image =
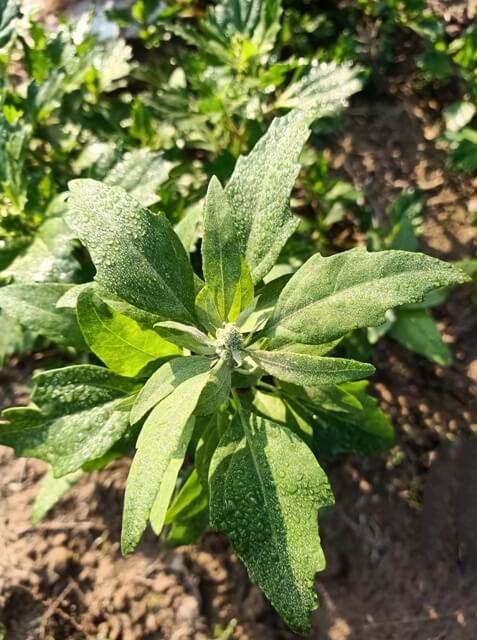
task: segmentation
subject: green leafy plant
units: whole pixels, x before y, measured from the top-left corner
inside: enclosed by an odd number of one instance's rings
[[[97,469],[136,446],[126,487],[121,545],[125,554],[134,551],[149,523],[173,545],[191,541],[208,525],[225,533],[254,580],[294,631],[305,632],[317,603],[313,587],[314,575],[326,565],[316,524],[320,510],[333,504],[333,495],[325,473],[317,459],[348,451],[366,453],[387,448],[392,441],[392,427],[360,380],[374,373],[373,365],[330,355],[350,330],[382,324],[389,308],[418,302],[433,288],[462,283],[467,277],[455,267],[424,255],[397,250],[370,253],[358,248],[329,257],[316,254],[292,275],[269,280],[270,271],[297,224],[288,202],[299,168],[298,159],[316,112],[297,109],[276,120],[248,156],[241,157],[225,190],[215,177],[210,181],[203,212],[202,267],[195,273],[183,244],[163,214],[149,211],[123,188],[88,179],[72,181],[67,220],[75,235],[88,250],[96,268],[96,282],[67,287],[58,305],[75,309],[85,342],[105,365],[75,365],[35,374],[31,406],[6,409],[0,431],[0,443],[13,447],[18,455],[42,458],[53,468],[34,515],[38,519],[79,475],[79,471]],[[35,295],[49,284],[35,284]]]

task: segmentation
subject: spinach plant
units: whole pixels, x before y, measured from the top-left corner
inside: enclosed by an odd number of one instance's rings
[[[0,443],[14,447],[17,455],[43,458],[51,467],[42,501],[36,505],[35,518],[40,517],[60,494],[85,471],[99,468],[136,445],[125,492],[121,548],[125,554],[135,550],[149,522],[157,535],[164,531],[172,545],[191,541],[206,525],[225,533],[254,580],[294,631],[306,633],[317,602],[313,587],[315,573],[326,566],[318,531],[318,511],[334,503],[330,484],[317,459],[346,451],[369,452],[385,448],[392,442],[392,428],[361,380],[374,372],[373,365],[331,355],[349,330],[383,324],[387,309],[418,301],[433,288],[465,282],[466,276],[455,267],[422,254],[395,250],[369,253],[361,247],[328,257],[316,253],[292,275],[273,278],[270,271],[298,223],[289,206],[290,194],[299,169],[299,157],[316,112],[296,109],[276,120],[247,157],[241,157],[225,190],[215,177],[210,181],[204,207],[201,269],[194,272],[186,250],[164,214],[150,212],[123,188],[84,178],[71,182],[67,222],[88,250],[96,268],[96,282],[67,288],[59,304],[75,309],[84,340],[104,365],[82,364],[39,373],[34,378],[31,406],[6,409],[0,431]]]

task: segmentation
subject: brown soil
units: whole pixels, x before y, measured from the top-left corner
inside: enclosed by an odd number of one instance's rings
[[[374,357],[378,370],[372,389],[396,426],[396,446],[387,454],[362,460],[349,457],[328,465],[337,505],[321,517],[322,538],[329,568],[316,578],[321,605],[315,616],[311,638],[337,640],[472,640],[477,637],[477,478],[476,470],[477,448],[477,315],[465,286],[435,313],[455,355],[455,365],[444,371],[386,339],[380,342]],[[118,550],[123,489],[128,465],[126,460],[84,478],[39,526],[30,526],[30,509],[45,467],[41,462],[13,458],[9,449],[0,448],[0,639],[3,625],[7,640],[203,640],[207,639],[268,640],[294,638],[248,578],[244,569],[220,535],[208,534],[195,546],[169,551],[151,535],[147,535],[136,555],[123,559]],[[477,181],[449,172],[436,140],[440,132],[440,102],[419,96],[398,76],[379,100],[356,100],[346,116],[343,136],[329,152],[334,169],[363,188],[377,222],[383,221],[385,208],[402,188],[417,187],[426,195],[422,243],[424,250],[449,260],[474,257],[476,235],[471,212]],[[4,407],[27,399],[23,384],[32,369],[32,362],[11,362],[1,375],[0,402]]]

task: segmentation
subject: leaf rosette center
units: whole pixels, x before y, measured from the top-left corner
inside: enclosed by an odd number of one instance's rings
[[[216,334],[216,344],[215,342],[216,353],[221,359],[233,365],[240,366],[242,362],[243,338],[235,323],[225,323],[222,328],[218,328]]]

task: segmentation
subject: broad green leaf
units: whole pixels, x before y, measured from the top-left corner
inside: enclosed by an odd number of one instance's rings
[[[62,478],[55,478],[50,467],[42,480],[40,491],[37,496],[33,505],[31,519],[33,524],[36,524],[43,519],[48,512],[56,505],[72,486],[78,482],[83,475],[83,471],[79,470],[61,477]]]
[[[366,392],[367,381],[345,383],[337,387],[320,387],[301,389],[294,387],[285,390],[286,396],[287,422],[293,421],[299,429],[311,437],[311,445],[317,454],[331,458],[342,453],[351,453],[365,455],[388,450],[393,445],[394,435],[392,425],[388,416],[380,410],[377,400]],[[350,397],[354,398],[354,402],[350,401]]]
[[[194,326],[184,324],[172,321],[163,321],[153,325],[156,330],[164,339],[198,354],[210,355],[215,354],[215,348],[213,344],[205,334]]]
[[[0,0],[0,48],[5,47],[10,41],[10,40],[15,33],[17,23],[20,16],[20,5],[18,0]]]
[[[186,252],[163,214],[156,215],[141,207],[137,201],[119,187],[110,187],[94,180],[75,180],[70,183],[70,209],[68,215],[68,223],[89,250],[97,270],[96,280],[108,290],[134,305],[167,318],[190,323],[194,323],[194,290],[193,273]]]
[[[311,386],[336,384],[350,380],[356,380],[373,374],[375,370],[373,365],[357,361],[342,358],[315,356],[302,353],[294,353],[278,350],[270,352],[250,349],[249,353],[263,370],[281,380],[302,386]]]
[[[137,442],[137,451],[130,469],[126,487],[121,544],[123,553],[132,552],[137,545],[145,529],[157,496],[164,492],[161,502],[156,508],[154,519],[156,531],[162,528],[158,515],[165,516],[164,501],[169,501],[174,487],[171,480],[171,469],[178,472],[192,434],[195,419],[192,415],[208,378],[209,373],[201,373],[186,380],[180,384],[154,408],[144,424]]]
[[[131,424],[134,424],[143,418],[146,414],[184,382],[193,377],[209,371],[212,365],[213,361],[209,358],[202,356],[187,356],[173,359],[160,367],[148,380],[138,395],[130,415]]]
[[[84,291],[90,290],[118,312],[131,318],[140,324],[151,327],[158,321],[158,316],[128,303],[113,294],[102,287],[96,281],[91,281],[82,284],[71,286],[59,300],[56,304],[57,308],[65,308],[76,309],[79,297]]]
[[[118,186],[123,188],[144,207],[148,207],[159,201],[157,193],[158,187],[166,181],[173,166],[173,163],[165,159],[162,153],[156,153],[146,149],[139,149],[126,153],[123,157],[108,173],[104,179],[104,183],[110,186]]]
[[[234,314],[234,302],[241,275],[241,261],[240,250],[235,231],[234,224],[227,198],[217,178],[213,177],[210,181],[204,207],[204,232],[201,250],[202,256],[204,278],[210,295],[217,310],[218,317],[224,322],[236,319],[240,310],[240,303]]]
[[[312,612],[318,606],[313,587],[315,573],[324,569],[325,561],[319,538],[317,522],[318,510],[333,503],[332,493],[326,476],[306,444],[287,428],[252,414],[239,413],[224,435],[212,460],[210,471],[210,517],[211,525],[227,534],[233,547],[247,567],[251,580],[259,585],[271,602],[294,632],[305,633],[309,630]]]
[[[453,363],[452,353],[449,347],[443,340],[435,321],[426,310],[418,310],[399,310],[396,316],[396,320],[389,330],[389,335],[406,348],[411,350],[442,366],[449,366]]]
[[[123,436],[129,425],[128,412],[118,408],[121,400],[137,390],[137,383],[117,375],[104,368],[91,365],[77,365],[69,367],[48,371],[35,376],[33,380],[32,400],[34,405],[30,407],[18,407],[5,410],[3,415],[8,422],[0,425],[0,443],[14,448],[16,455],[43,459],[52,466],[56,478],[75,471],[88,461],[101,457]]]
[[[74,310],[65,308],[56,308],[56,303],[68,290],[70,286],[65,284],[43,283],[45,284],[12,284],[0,288],[0,307],[9,317],[14,319],[34,334],[43,336],[58,344],[84,349],[85,345],[76,317]]]
[[[459,284],[467,281],[467,277],[463,272],[449,264],[422,254],[399,251],[368,252],[359,248],[324,258],[319,253],[308,260],[289,281],[281,293],[273,313],[264,330],[264,335],[268,337],[272,346],[290,343],[301,343],[318,344],[331,341],[351,331],[362,327],[377,326],[385,322],[385,314],[388,309],[401,305],[420,301],[428,291],[439,287]]]
[[[104,302],[90,289],[86,289],[79,296],[77,306],[77,316],[85,341],[93,352],[113,371],[123,376],[132,377],[136,376],[149,364],[159,359],[181,354],[181,349],[160,337],[155,331],[120,313]]]

